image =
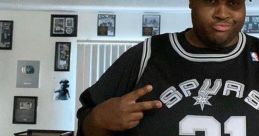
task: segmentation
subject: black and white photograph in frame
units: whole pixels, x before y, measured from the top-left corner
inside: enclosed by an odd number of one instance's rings
[[[259,33],[259,16],[246,16],[244,25],[242,31],[246,33]]]
[[[13,21],[4,20],[0,20],[0,49],[6,50],[10,50],[12,49],[12,45],[13,31]]]
[[[56,37],[76,37],[77,35],[77,22],[78,16],[76,15],[51,15],[51,31],[50,35]]]
[[[37,114],[37,102],[38,98],[37,97],[27,96],[14,96],[13,116],[13,124],[36,124]]]
[[[69,91],[68,87],[69,89],[69,82],[66,78],[65,80],[62,80],[58,83],[60,84],[60,88],[54,91],[54,94],[55,100],[63,100],[61,101],[66,100],[70,99],[70,95]]]
[[[148,36],[159,35],[160,33],[160,15],[143,15],[142,26],[142,35],[144,36]]]
[[[69,71],[70,69],[70,58],[71,46],[71,42],[56,42],[55,53],[55,62],[54,71]]]
[[[116,15],[110,14],[98,14],[98,20],[97,35],[100,36],[115,36],[115,31],[116,19]]]

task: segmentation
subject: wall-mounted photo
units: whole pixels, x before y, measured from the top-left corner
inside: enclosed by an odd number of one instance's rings
[[[245,21],[245,23],[243,27],[242,31],[246,33],[259,33],[259,16],[246,16]]]
[[[71,46],[71,42],[56,42],[55,53],[55,62],[54,66],[55,64],[54,70],[57,71],[69,71],[70,67],[70,58]]]
[[[160,15],[143,15],[142,26],[142,35],[145,36],[151,36],[160,34]]]
[[[12,49],[12,45],[13,29],[13,21],[1,20],[0,21],[0,49],[12,50],[10,49]]]
[[[115,31],[116,19],[116,15],[110,14],[100,14],[98,15],[97,34],[99,36],[115,36]]]
[[[36,124],[37,112],[37,97],[23,96],[14,96],[13,116],[13,124]]]
[[[60,88],[54,91],[54,94],[55,100],[66,100],[70,99],[69,88],[68,90],[69,86],[69,81],[67,80],[62,80],[58,83],[60,84]]]
[[[18,60],[17,63],[17,70],[16,87],[19,88],[39,88],[39,79],[40,65],[40,61],[30,60]]]
[[[76,37],[77,35],[77,24],[78,16],[76,15],[51,15],[51,31],[50,35],[54,37]]]

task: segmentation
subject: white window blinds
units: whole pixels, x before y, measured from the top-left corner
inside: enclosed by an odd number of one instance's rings
[[[120,57],[120,55],[133,46],[139,43],[140,42],[134,41],[85,41],[78,41],[78,67],[82,68],[81,70],[83,75],[84,84],[83,82],[85,88],[90,86],[96,82],[99,78],[106,70],[116,59]],[[79,72],[78,75],[82,75]],[[80,68],[79,69],[80,72]]]

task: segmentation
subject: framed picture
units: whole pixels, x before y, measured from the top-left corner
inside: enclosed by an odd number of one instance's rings
[[[244,25],[242,31],[246,33],[259,33],[259,16],[246,16]]]
[[[55,65],[54,63],[55,67],[54,70],[57,71],[69,71],[70,67],[70,58],[71,46],[71,42],[56,42],[55,53]]]
[[[115,31],[116,19],[116,15],[110,14],[98,14],[97,35],[100,36],[115,36]]]
[[[77,35],[77,24],[78,16],[76,15],[51,15],[51,31],[50,35],[54,37],[76,37]]]
[[[19,88],[39,88],[39,83],[40,65],[40,61],[34,60],[18,60],[17,63],[17,68],[16,87]]]
[[[13,116],[13,124],[36,124],[37,112],[37,97],[23,96],[14,96]]]
[[[151,36],[160,34],[160,15],[143,15],[142,26],[142,35],[145,36]]]
[[[0,49],[10,50],[12,49],[12,45],[13,29],[13,21],[1,20],[0,21]]]

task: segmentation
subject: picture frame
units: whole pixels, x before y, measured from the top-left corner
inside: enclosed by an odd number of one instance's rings
[[[97,29],[97,35],[100,36],[115,36],[116,19],[116,15],[112,14],[98,14]]]
[[[37,107],[38,97],[32,96],[14,96],[13,114],[13,124],[36,124],[37,116]]]
[[[160,33],[160,15],[143,15],[142,24],[142,36],[148,36],[159,35]]]
[[[70,69],[70,58],[71,46],[71,42],[56,42],[55,49],[55,58],[54,71],[69,71]]]
[[[252,16],[247,16],[245,17],[245,21],[244,25],[242,29],[243,32],[248,33],[259,33],[259,16],[251,15]]]
[[[77,35],[78,16],[79,15],[66,15],[52,14],[51,17],[51,25],[50,36],[55,37],[76,37]]]
[[[13,32],[13,21],[7,20],[0,20],[0,50],[11,50],[12,48]]]
[[[39,79],[40,71],[40,61],[38,60],[18,60],[17,63],[16,81],[16,87],[19,88],[39,88],[40,83]]]

